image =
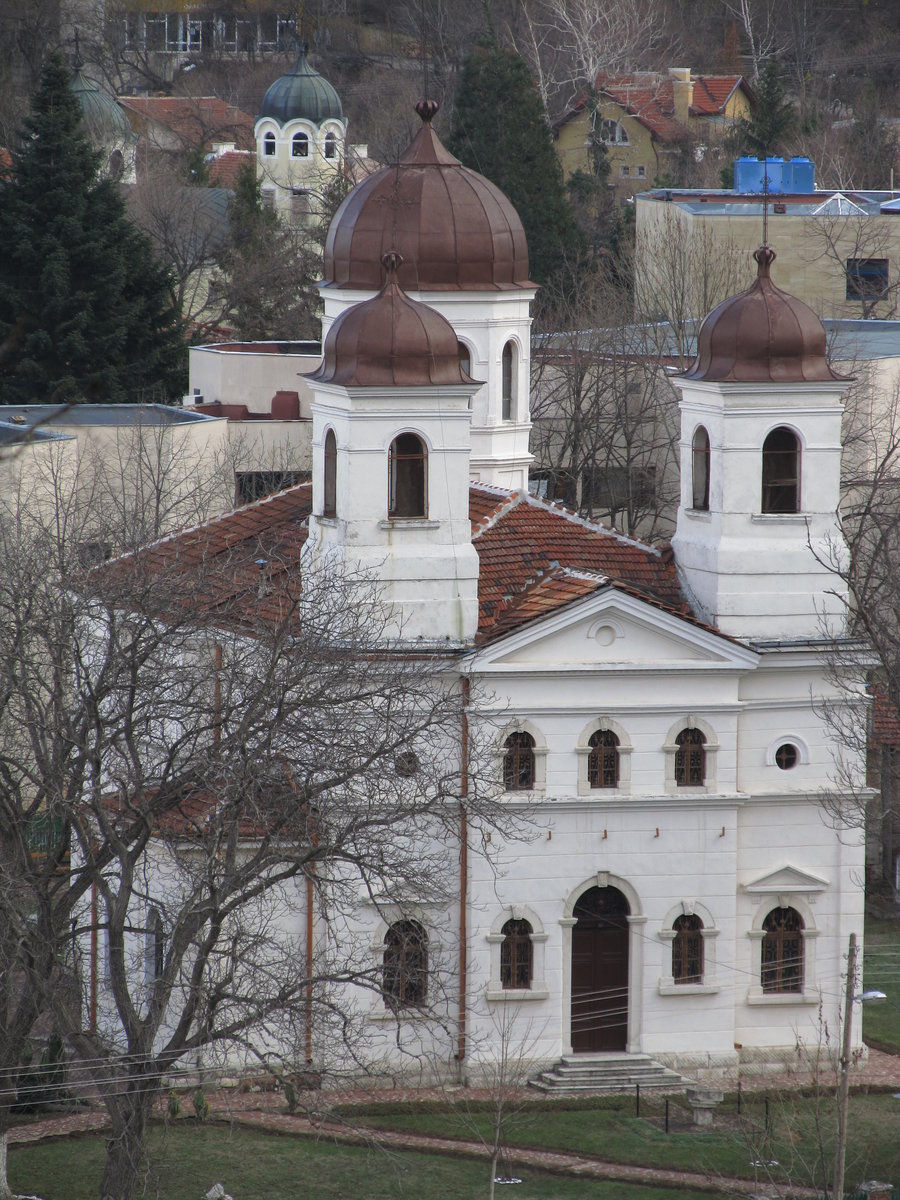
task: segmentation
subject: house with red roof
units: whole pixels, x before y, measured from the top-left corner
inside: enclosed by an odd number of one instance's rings
[[[321,365],[309,377],[313,478],[142,550],[145,570],[181,574],[177,588],[232,631],[283,620],[288,598],[357,580],[379,592],[377,656],[421,663],[436,685],[461,696],[466,716],[452,745],[419,738],[395,767],[427,779],[438,759],[459,775],[452,816],[431,826],[422,861],[449,872],[441,885],[422,876],[385,900],[345,874],[278,915],[284,939],[301,939],[308,955],[343,953],[369,966],[369,986],[334,982],[336,1011],[351,1011],[367,1032],[352,1053],[398,1078],[417,1073],[475,1080],[514,1043],[545,1089],[604,1085],[609,1068],[651,1086],[702,1070],[726,1075],[788,1063],[838,1021],[849,936],[862,934],[863,835],[822,819],[821,798],[849,800],[864,778],[864,762],[835,737],[836,718],[866,704],[849,679],[837,682],[827,660],[837,645],[845,662],[860,653],[846,632],[847,588],[838,571],[846,552],[838,519],[843,379],[829,367],[823,325],[808,307],[774,286],[769,249],[758,251],[756,283],[714,310],[700,329],[696,360],[675,382],[680,395],[681,500],[672,544],[647,545],[534,496],[527,490],[530,279],[522,224],[507,198],[445,150],[431,125],[435,104],[420,102],[421,128],[400,161],[359,183],[332,220],[324,262],[325,334]],[[520,836],[472,834],[464,820],[477,747],[482,773]],[[312,1041],[307,1056],[327,1073],[329,1047]],[[148,902],[165,911],[164,880],[149,883]]]
[[[597,139],[604,145],[611,166],[610,183],[622,198],[647,189],[670,168],[672,156],[685,150],[699,160],[707,156],[720,157],[724,137],[735,123],[749,116],[755,101],[754,92],[742,75],[696,75],[688,68],[670,68],[665,74],[647,71],[615,76],[601,71],[595,82],[595,97],[583,96],[553,125],[556,147],[566,180],[577,170],[589,170],[589,139]]]

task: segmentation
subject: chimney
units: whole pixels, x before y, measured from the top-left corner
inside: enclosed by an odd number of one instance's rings
[[[668,74],[672,82],[673,89],[674,117],[680,124],[688,125],[689,111],[693,101],[693,85],[690,68],[668,68]]]

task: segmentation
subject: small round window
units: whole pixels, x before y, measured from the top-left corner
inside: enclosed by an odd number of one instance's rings
[[[782,770],[789,770],[795,767],[799,760],[799,752],[797,747],[790,743],[782,743],[775,752],[775,764]]]

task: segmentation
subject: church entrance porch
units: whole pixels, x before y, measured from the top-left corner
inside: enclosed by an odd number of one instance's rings
[[[590,888],[579,897],[573,911],[571,974],[571,1036],[573,1053],[579,1054],[625,1050],[627,1041],[629,998],[629,903],[621,891],[611,886]]]

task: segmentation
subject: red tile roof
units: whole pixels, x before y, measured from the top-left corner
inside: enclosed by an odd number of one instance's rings
[[[120,97],[119,102],[126,110],[151,123],[165,128],[181,140],[186,147],[211,148],[213,142],[234,141],[239,149],[255,151],[254,122],[250,115],[216,97],[153,96],[149,97]]]
[[[487,642],[604,588],[615,587],[693,621],[679,584],[671,551],[650,547],[526,494],[475,484],[469,489],[473,543],[480,557],[478,642]],[[166,603],[199,606],[205,611],[218,610],[229,623],[281,622],[289,618],[298,592],[300,553],[308,535],[307,519],[311,510],[311,484],[301,484],[152,545],[130,560],[154,575],[181,580],[181,586],[166,589]]]
[[[617,103],[662,141],[677,141],[685,136],[685,126],[675,118],[673,79],[648,73],[614,76],[601,71],[595,82],[596,89],[605,96]],[[722,115],[728,100],[737,88],[743,89],[752,101],[753,95],[743,77],[739,75],[714,76],[710,75],[692,76],[693,100],[689,111],[692,116],[702,118]],[[584,109],[587,99],[582,97],[556,125],[561,126]]]
[[[210,185],[235,190],[239,173],[242,167],[249,165],[255,170],[256,156],[254,152],[245,150],[234,150],[225,152],[217,156],[208,163],[207,170]]]

